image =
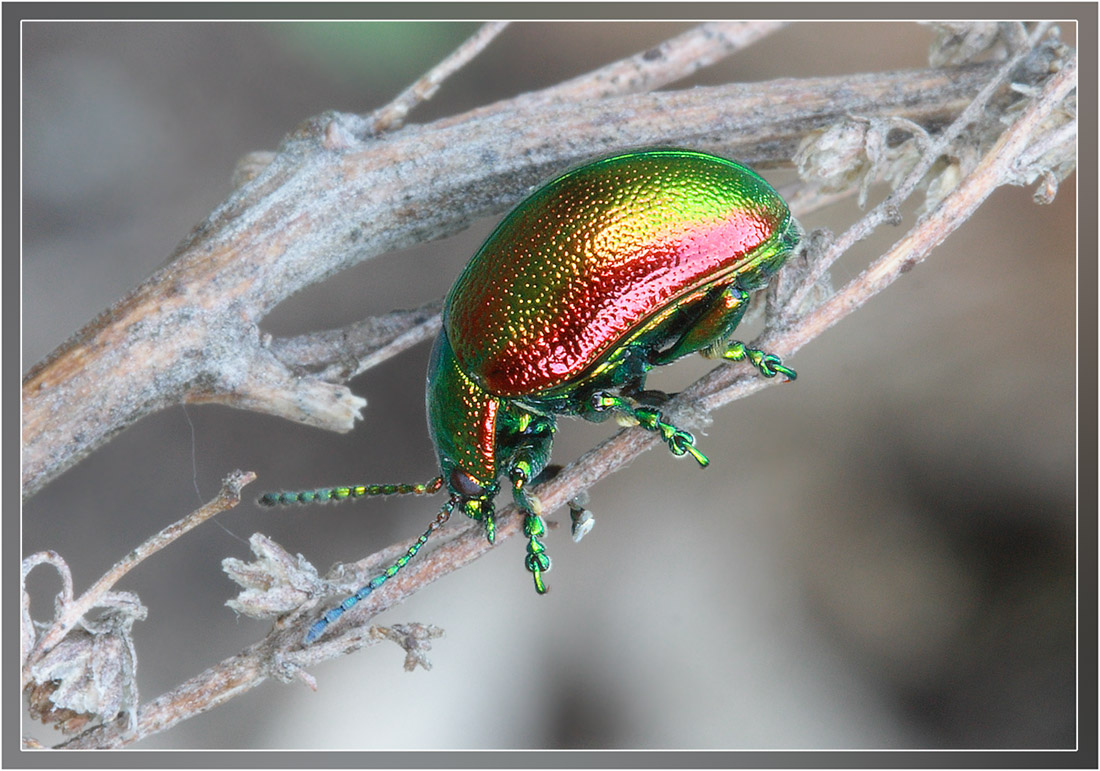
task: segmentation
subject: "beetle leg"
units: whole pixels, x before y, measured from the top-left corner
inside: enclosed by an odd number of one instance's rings
[[[674,344],[666,350],[652,353],[651,362],[654,366],[661,366],[694,352],[704,350],[729,337],[740,322],[749,304],[749,292],[734,286],[729,286],[708,300],[704,300],[705,306],[698,316]]]
[[[517,506],[524,514],[524,534],[528,537],[527,554],[524,566],[532,573],[536,591],[540,594],[546,593],[548,588],[542,579],[542,573],[551,570],[551,560],[540,537],[544,535],[546,530],[545,522],[540,515],[541,506],[537,498],[529,493],[526,488],[531,469],[526,461],[521,460],[515,463],[510,472],[510,477],[513,488],[513,498]]]
[[[729,286],[711,300],[702,313],[670,348],[653,354],[652,363],[656,366],[662,365],[695,351],[700,351],[704,356],[739,361],[748,360],[767,379],[781,373],[789,380],[794,380],[797,376],[793,370],[783,365],[778,356],[748,347],[741,341],[724,343],[738,326],[749,304],[749,292],[735,286]]]
[[[486,538],[490,544],[495,543],[496,527],[494,506],[492,497],[496,492],[494,488],[490,497],[477,499],[467,499],[463,502],[462,511],[469,518],[482,521]]]
[[[654,408],[638,405],[623,397],[600,391],[593,394],[585,403],[586,411],[580,413],[581,417],[588,417],[586,412],[598,414],[609,410],[613,410],[627,414],[639,423],[642,427],[659,434],[668,445],[671,452],[678,457],[689,453],[703,468],[709,464],[709,459],[694,446],[694,436],[689,432],[665,421],[660,411]]]
[[[582,491],[568,501],[567,505],[570,510],[571,524],[571,534],[574,542],[579,542],[594,527],[595,521],[593,514],[587,508],[589,497],[587,491]],[[561,472],[563,467],[557,464],[547,465],[529,484],[539,484],[553,479]]]
[[[678,457],[688,453],[703,467],[709,466],[709,458],[697,449],[694,445],[694,436],[689,432],[664,421],[659,411],[642,407],[638,407],[633,410],[633,416],[639,420],[639,424],[648,429],[657,432],[668,445],[671,452]]]
[[[740,341],[734,341],[718,354],[723,358],[733,361],[748,360],[764,377],[769,378],[773,377],[777,374],[783,374],[787,379],[792,381],[797,378],[797,372],[783,365],[779,357],[773,354],[756,349],[750,348]]]

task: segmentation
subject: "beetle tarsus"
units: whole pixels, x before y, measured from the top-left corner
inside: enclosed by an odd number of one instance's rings
[[[524,521],[524,533],[528,536],[527,554],[525,561],[525,567],[532,573],[537,593],[544,594],[548,588],[542,580],[542,573],[550,570],[551,562],[544,545],[538,538],[545,533],[545,524],[542,518],[536,514],[528,512]]]
[[[778,374],[782,374],[790,381],[797,379],[797,372],[783,365],[780,358],[776,355],[752,348],[739,341],[733,341],[722,354],[722,358],[737,362],[747,360],[766,378],[771,378]]]
[[[668,446],[673,455],[679,457],[689,453],[703,468],[709,465],[709,458],[694,446],[694,436],[690,432],[679,428],[665,421],[659,411],[641,407],[633,408],[633,414],[641,426],[651,431],[659,433]]]

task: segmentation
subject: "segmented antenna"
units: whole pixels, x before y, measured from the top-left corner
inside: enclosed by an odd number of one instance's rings
[[[458,500],[453,496],[444,504],[439,513],[427,529],[408,550],[382,573],[374,577],[364,586],[336,606],[325,612],[309,629],[303,639],[304,644],[310,644],[321,636],[327,627],[391,578],[411,560],[434,532],[446,522]]]
[[[426,483],[420,484],[378,484],[343,486],[301,491],[266,492],[257,500],[260,505],[271,507],[282,505],[288,505],[336,502],[364,497],[409,494],[422,495],[433,494],[442,488],[443,479],[441,475]]]

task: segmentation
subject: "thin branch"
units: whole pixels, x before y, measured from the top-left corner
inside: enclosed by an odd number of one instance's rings
[[[1010,126],[976,166],[934,210],[920,219],[915,227],[824,305],[792,325],[788,333],[791,342],[780,350],[794,352],[856,309],[925,259],[930,252],[972,215],[981,204],[997,187],[1015,182],[1019,168],[1032,138],[1043,122],[1077,86],[1077,62],[1075,57],[1049,80],[1042,92]]]
[[[645,52],[626,58],[557,85],[471,110],[463,114],[442,119],[433,124],[438,129],[462,123],[479,120],[504,112],[519,113],[542,106],[559,105],[646,92],[683,78],[770,35],[783,27],[785,23],[755,21],[751,22],[714,22],[700,25]],[[254,152],[243,158],[233,176],[237,186],[251,179],[274,159],[274,152]],[[347,116],[348,131],[367,137],[380,132],[371,116],[361,119]],[[373,114],[386,113],[388,106]]]
[[[786,22],[714,22],[703,24],[646,51],[624,59],[582,76],[537,93],[537,102],[552,102],[600,99],[615,96],[650,91],[684,78],[782,29]]]
[[[347,380],[417,344],[436,335],[440,328],[441,300],[435,300],[412,310],[401,310],[363,320],[348,327],[287,338],[276,338],[270,342],[271,351],[287,366],[315,370],[317,377],[323,380]]]
[[[481,26],[477,32],[446,58],[399,95],[390,103],[367,118],[372,133],[380,133],[392,130],[402,125],[407,114],[417,105],[431,98],[439,88],[445,79],[460,69],[478,54],[501,32],[508,26],[508,22],[490,22]]]

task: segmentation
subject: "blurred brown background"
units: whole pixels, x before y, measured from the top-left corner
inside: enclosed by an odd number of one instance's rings
[[[550,537],[552,593],[538,599],[522,566],[523,546],[514,540],[379,618],[380,623],[419,621],[447,629],[431,653],[433,671],[402,672],[403,652],[388,643],[315,669],[321,691],[272,682],[138,746],[145,748],[887,748],[1072,747],[1074,742],[1075,202],[1073,176],[1048,208],[1034,205],[1029,189],[1002,189],[925,263],[791,360],[799,382],[769,390],[722,410],[699,444],[714,462],[706,472],[656,451],[591,490],[597,528],[578,546],[559,528]],[[24,371],[162,263],[177,242],[227,194],[234,161],[251,150],[272,149],[300,120],[328,109],[365,112],[384,103],[474,31],[475,24],[29,23],[23,31],[24,241]],[[352,387],[370,403],[356,432],[338,435],[218,407],[177,408],[146,419],[51,484],[23,508],[24,553],[52,548],[69,560],[79,592],[140,541],[208,499],[234,467],[259,473],[250,491],[361,481],[422,481],[436,473],[422,409],[426,343],[363,375]],[[247,503],[192,533],[133,572],[119,588],[139,592],[150,616],[134,628],[144,702],[263,636],[269,624],[234,616],[223,604],[236,588],[219,570],[222,557],[248,557],[247,536],[259,530],[323,569],[420,532],[437,510],[432,502],[407,500],[268,512]],[[411,118],[419,123],[560,81],[655,44],[690,25],[660,23],[531,23],[512,26]],[[264,324],[276,335],[328,328],[441,296],[492,225],[488,220],[453,238],[375,260],[286,301]],[[677,86],[925,67],[932,30],[912,24],[817,23],[795,25]],[[566,464],[613,429],[564,420],[555,443],[555,461]],[[839,287],[901,233],[889,230],[858,246],[832,273]],[[36,617],[46,617],[59,582],[44,568],[32,575]],[[839,232],[859,215],[851,202],[804,221]],[[674,389],[707,370],[693,359],[651,381]],[[28,722],[25,732],[53,744],[60,735]],[[764,171],[780,187],[794,180],[789,169]]]

